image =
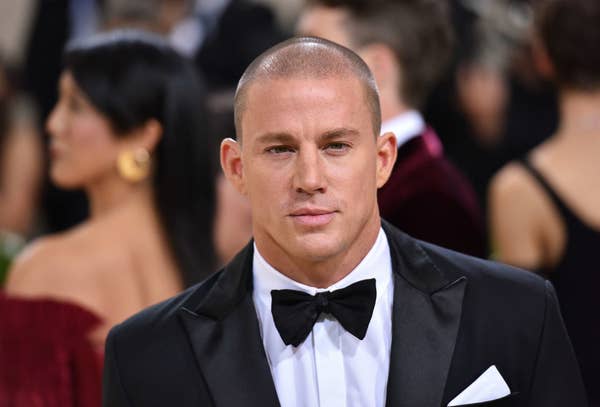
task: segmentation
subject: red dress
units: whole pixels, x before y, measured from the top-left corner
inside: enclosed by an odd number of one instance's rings
[[[100,319],[94,314],[74,304],[59,301],[42,299],[25,299],[6,296],[0,292],[0,407],[60,407],[85,406],[96,407],[101,406],[102,354],[96,350],[88,338],[92,330],[100,324]]]

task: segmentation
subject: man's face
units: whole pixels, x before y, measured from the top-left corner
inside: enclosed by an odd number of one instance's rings
[[[395,145],[392,137],[377,137],[373,134],[372,115],[365,100],[363,85],[354,77],[342,76],[323,79],[307,79],[301,78],[262,80],[250,85],[241,122],[242,137],[241,146],[233,141],[222,147],[222,162],[227,176],[250,200],[255,241],[262,254],[276,264],[302,264],[320,262],[346,256],[351,250],[362,250],[372,244],[380,224],[376,198],[377,188],[385,184],[395,158]]]

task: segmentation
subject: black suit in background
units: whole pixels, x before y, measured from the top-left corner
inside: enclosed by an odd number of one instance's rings
[[[394,295],[391,356],[386,405],[409,407],[445,406],[492,365],[496,365],[512,392],[509,397],[480,406],[586,406],[585,395],[573,352],[562,322],[552,286],[536,275],[498,264],[473,258],[415,240],[384,222],[383,226],[388,238],[394,273]],[[107,338],[104,380],[104,406],[277,406],[278,401],[262,342],[252,298],[252,267],[253,247],[250,243],[229,265],[206,281],[170,300],[147,309],[114,328]]]

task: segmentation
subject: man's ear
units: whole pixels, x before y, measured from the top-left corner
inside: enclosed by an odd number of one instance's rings
[[[228,180],[241,195],[246,195],[245,180],[244,181],[243,166],[241,156],[241,145],[236,141],[230,138],[226,138],[221,142],[220,151],[220,160],[222,169],[225,176]]]
[[[397,156],[397,141],[395,136],[392,132],[387,132],[377,138],[377,188],[381,188],[387,181],[394,166]]]

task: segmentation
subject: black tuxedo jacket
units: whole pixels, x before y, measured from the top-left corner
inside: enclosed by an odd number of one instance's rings
[[[393,335],[387,393],[387,405],[409,407],[445,406],[492,365],[496,365],[512,392],[509,397],[480,406],[586,406],[585,396],[580,376],[570,343],[562,322],[552,286],[534,274],[470,257],[415,240],[389,225],[383,224],[390,246],[394,276]],[[104,406],[275,406],[279,405],[262,342],[252,298],[252,267],[253,247],[250,243],[230,264],[207,280],[172,299],[143,311],[113,329],[107,339],[104,376]]]

